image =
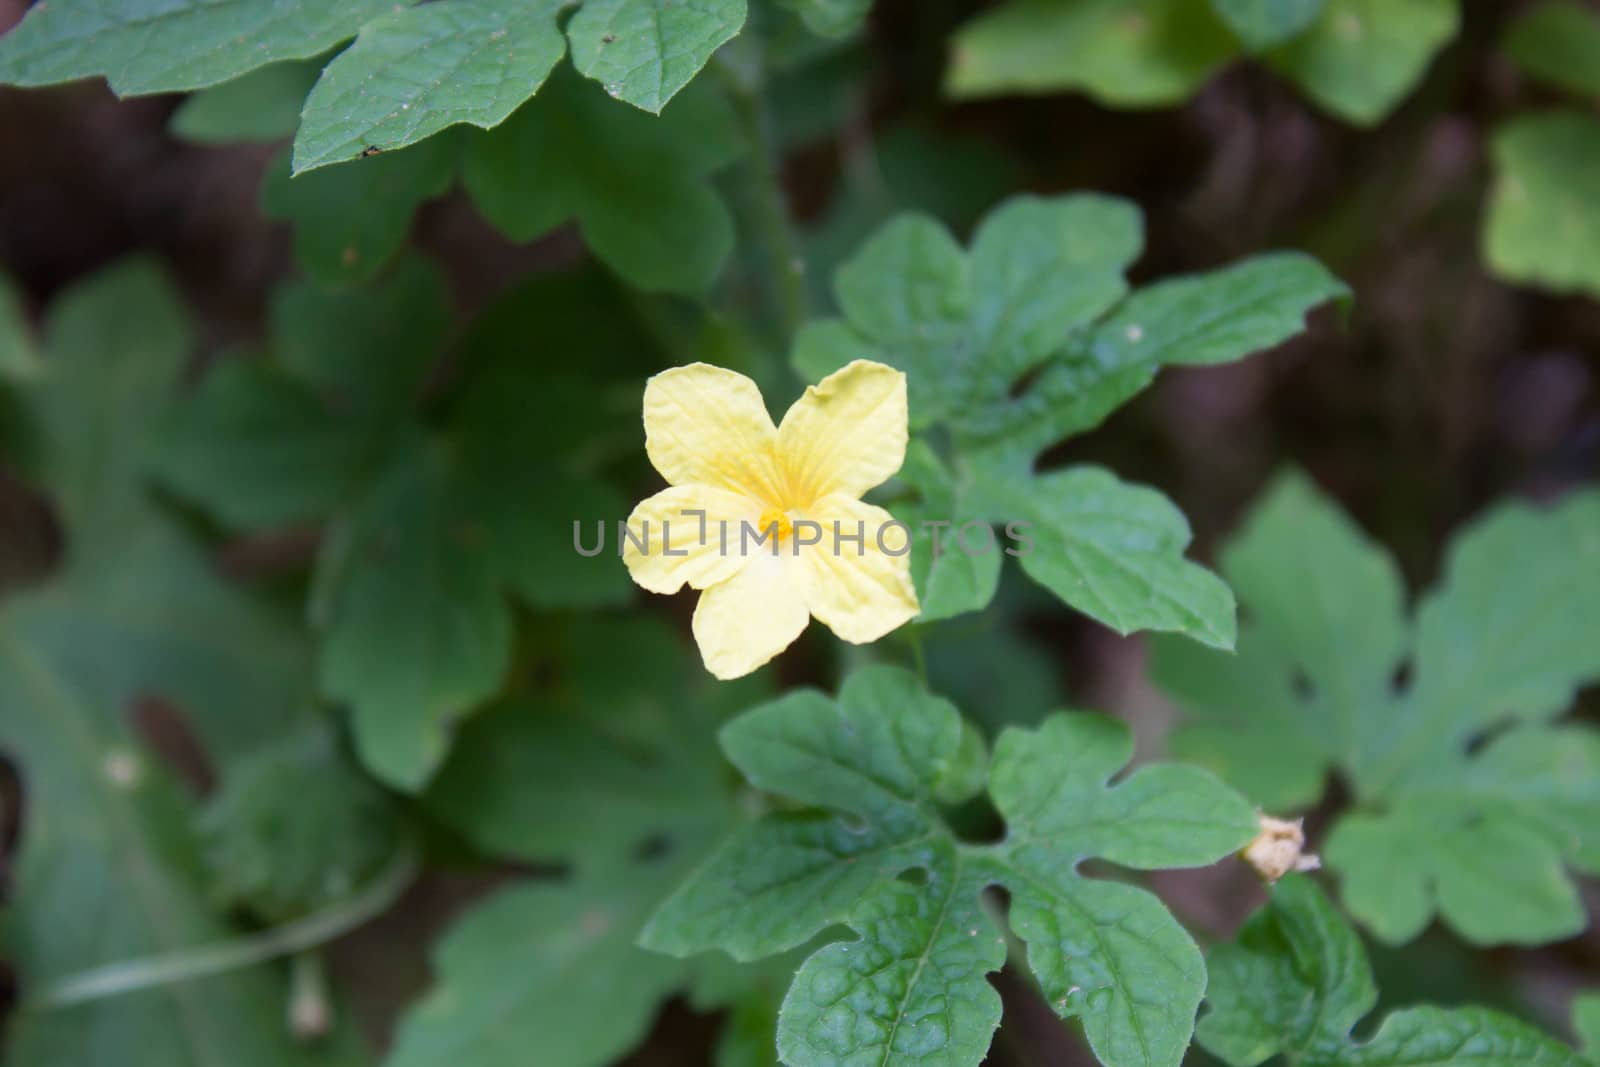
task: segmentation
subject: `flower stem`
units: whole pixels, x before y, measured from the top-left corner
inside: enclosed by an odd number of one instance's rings
[[[924,686],[928,686],[928,676],[925,653],[921,631],[914,621],[906,627],[905,633],[912,652],[914,664],[919,678]]]

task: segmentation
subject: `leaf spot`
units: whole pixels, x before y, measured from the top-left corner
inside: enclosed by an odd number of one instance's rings
[[[107,779],[115,786],[122,789],[131,789],[138,785],[142,776],[142,769],[138,757],[130,751],[119,749],[107,753],[104,758],[102,768]]]

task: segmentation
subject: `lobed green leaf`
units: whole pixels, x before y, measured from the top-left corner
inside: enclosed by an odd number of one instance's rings
[[[1211,0],[1211,6],[1250,51],[1258,52],[1296,37],[1310,27],[1324,7],[1326,0]]]
[[[321,282],[334,283],[367,281],[376,277],[400,251],[410,231],[413,214],[420,205],[445,194],[454,183],[458,148],[449,136],[439,136],[402,151],[386,153],[344,165],[291,176],[288,151],[278,155],[269,166],[261,190],[261,206],[264,216],[294,223],[294,249],[297,262],[308,275]]]
[[[1600,119],[1579,111],[1559,111],[1516,118],[1499,127],[1491,144],[1495,175],[1483,237],[1485,255],[1493,271],[1509,280],[1558,292],[1600,294],[1600,270],[1596,253],[1600,248],[1600,211],[1594,209],[1600,189],[1595,175],[1600,174]]]
[[[226,0],[55,0],[32,6],[20,24],[0,39],[0,81],[21,86],[45,85],[104,75],[114,92],[124,96],[193,89],[218,84],[279,61],[313,57],[350,38],[370,20],[416,0],[264,0],[248,3]]]
[[[703,68],[714,52],[742,29],[746,15],[746,0],[587,0],[565,27],[576,69],[602,85],[609,95],[656,114]]]
[[[1546,0],[1526,11],[1513,23],[1506,37],[1504,47],[1511,59],[1531,77],[1563,90],[1592,97],[1600,95],[1600,18],[1593,9],[1573,0]]]
[[[1171,642],[1158,645],[1154,678],[1186,707],[1192,719],[1174,738],[1174,749],[1214,768],[1260,803],[1296,809],[1315,805],[1328,772],[1337,771],[1354,793],[1352,807],[1333,825],[1323,856],[1343,879],[1344,901],[1382,940],[1401,943],[1417,936],[1436,914],[1474,944],[1539,943],[1577,933],[1587,921],[1567,869],[1593,870],[1600,858],[1592,814],[1600,808],[1600,733],[1579,725],[1551,727],[1579,687],[1600,677],[1600,652],[1591,609],[1600,588],[1600,495],[1585,491],[1546,511],[1506,505],[1462,533],[1450,551],[1445,580],[1408,621],[1396,567],[1303,478],[1280,479],[1224,558],[1223,568],[1251,613],[1236,659]],[[1402,664],[1410,667],[1409,682],[1395,681]]]
[[[1269,63],[1299,86],[1315,103],[1344,121],[1363,126],[1374,125],[1388,116],[1421,80],[1433,59],[1458,32],[1460,21],[1459,0],[1327,0],[1318,18],[1308,31],[1269,54]]]
[[[517,111],[499,130],[469,136],[463,167],[464,186],[486,219],[513,241],[530,241],[569,221],[576,221],[594,254],[634,285],[644,289],[700,293],[711,283],[733,249],[733,221],[723,199],[711,188],[708,177],[738,153],[732,112],[724,100],[708,90],[686,92],[657,118],[616,105],[598,88],[574,76],[558,73],[542,93]],[[527,175],[537,173],[541,180],[530,184]]]
[[[857,938],[826,945],[805,960],[784,1002],[778,1025],[779,1052],[787,1063],[977,1064],[999,1021],[1000,1003],[984,976],[1005,962],[1004,938],[979,903],[984,889],[1000,883],[1011,893],[1011,926],[1029,945],[1029,962],[1058,1016],[1081,1018],[1095,1052],[1109,1067],[1177,1065],[1188,1043],[1205,978],[1199,951],[1157,898],[1135,887],[1081,876],[1077,864],[1094,856],[1135,868],[1204,865],[1238,848],[1256,834],[1256,815],[1243,801],[1202,771],[1170,766],[1146,767],[1111,786],[1133,752],[1130,731],[1114,720],[1086,714],[1052,716],[1037,731],[1009,728],[996,744],[989,790],[1010,831],[996,847],[958,841],[939,814],[938,801],[971,793],[981,765],[964,738],[960,715],[903,671],[873,666],[851,674],[836,701],[805,690],[751,711],[723,730],[724,748],[753,784],[803,804],[807,810],[769,814],[739,829],[657,911],[643,929],[641,945],[680,956],[715,947],[746,960],[802,944],[836,923],[851,926]]]
[[[518,369],[524,349],[491,333],[468,342],[465,361],[474,371],[439,426],[418,418],[418,398],[438,356],[449,320],[442,280],[426,263],[407,260],[376,287],[341,292],[304,284],[285,287],[274,304],[274,360],[229,361],[216,368],[171,422],[158,467],[166,484],[241,528],[327,520],[331,527],[318,555],[309,614],[323,636],[318,673],[323,694],[349,706],[362,761],[386,782],[411,791],[422,787],[446,754],[451,728],[497,692],[511,660],[511,592],[539,608],[612,603],[628,589],[625,571],[611,557],[584,560],[572,554],[572,523],[619,515],[624,505],[615,490],[581,472],[572,456],[582,437],[558,432],[563,419],[597,408],[595,386],[582,391]],[[568,294],[555,285],[512,295],[520,306],[545,307]],[[519,503],[536,494],[544,507],[532,511]]]
[[[29,794],[20,847],[9,875],[9,954],[25,1000],[7,1027],[7,1062],[30,1067],[68,1067],[101,1061],[112,1048],[122,1063],[176,1067],[354,1065],[366,1058],[344,1028],[313,1050],[295,1043],[282,1024],[283,984],[260,967],[81,1002],[84,975],[131,959],[186,951],[228,937],[234,931],[211,908],[189,826],[192,799],[135,731],[129,711],[136,700],[158,697],[181,710],[201,751],[223,769],[304,718],[307,651],[290,626],[217,577],[211,564],[155,506],[144,486],[159,417],[172,395],[190,342],[186,319],[169,282],[148,262],[116,265],[65,293],[49,311],[43,347],[48,374],[18,393],[39,438],[37,477],[59,504],[69,543],[66,564],[49,581],[0,605],[0,747],[24,769]]]
[[[1182,0],[1091,0],[1062,6],[1049,0],[1011,0],[964,25],[953,38],[951,64],[946,77],[946,91],[957,97],[1081,90],[1108,105],[1122,107],[1161,107],[1185,100],[1234,54],[1236,46],[1225,24],[1206,5]]]
[[[412,7],[401,7],[364,24],[354,44],[331,61],[306,100],[294,146],[292,170],[297,173],[359,157],[372,150],[391,152],[462,122],[488,129],[499,124],[538,90],[562,56],[566,45],[556,24],[556,15],[571,0],[528,0],[516,4],[500,0],[449,0]]]
[[[1146,628],[1180,631],[1208,643],[1230,648],[1235,628],[1231,593],[1215,577],[1182,558],[1190,538],[1186,522],[1163,498],[1091,467],[1036,474],[1036,459],[1066,436],[1087,430],[1151,382],[1163,364],[1212,364],[1238,359],[1295,335],[1311,308],[1349,292],[1312,259],[1290,253],[1264,256],[1207,275],[1170,279],[1129,295],[1124,273],[1140,250],[1142,221],[1130,204],[1102,196],[1074,195],[1052,199],[1014,198],[982,221],[967,252],[934,220],[904,215],[884,226],[835,276],[835,290],[844,318],[810,323],[795,340],[794,361],[808,377],[822,376],[858,357],[889,363],[907,372],[914,438],[900,477],[919,499],[895,504],[895,514],[913,525],[913,570],[926,620],[941,619],[985,606],[997,588],[1002,552],[1021,556],[1024,571],[1073,606],[1123,633]],[[924,519],[951,523],[941,536],[920,528]],[[1007,528],[1004,545],[988,523]]]
[[[1508,1015],[1475,1007],[1451,1008],[1421,1007],[1392,1012],[1366,1042],[1353,1042],[1350,1032],[1373,1008],[1378,997],[1366,955],[1357,936],[1309,878],[1293,874],[1278,884],[1268,905],[1245,925],[1235,942],[1212,952],[1208,1008],[1197,1029],[1198,1043],[1232,1067],[1254,1067],[1279,1053],[1294,1067],[1398,1067],[1425,1063],[1463,1067],[1514,1067],[1518,1065],[1581,1066],[1581,1060],[1560,1043]]]

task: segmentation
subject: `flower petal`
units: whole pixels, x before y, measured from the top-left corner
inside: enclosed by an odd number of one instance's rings
[[[785,553],[777,557],[758,553],[748,558],[748,565],[727,581],[707,588],[694,611],[692,630],[707,670],[719,679],[732,679],[751,673],[784,650],[805,630],[809,617],[803,593],[804,575],[802,563]]]
[[[778,430],[778,453],[796,502],[802,506],[834,492],[858,497],[891,477],[903,465],[907,441],[908,411],[906,375],[884,364],[858,359],[814,385],[789,409]]]
[[[755,496],[772,504],[781,501],[775,453],[777,434],[755,382],[741,374],[704,363],[697,363],[660,372],[647,381],[643,409],[647,453],[653,465],[671,485],[703,484]]]
[[[909,547],[909,532],[902,526],[889,526],[896,521],[885,509],[837,493],[816,503],[808,516],[824,526],[822,543],[806,548],[800,556],[809,576],[804,590],[809,611],[844,641],[860,644],[874,641],[914,618],[920,609],[910,569],[910,551],[895,556],[884,552],[878,541],[881,530],[883,545],[894,551]],[[864,543],[858,547],[852,538],[861,531]],[[835,522],[844,537],[835,538]]]
[[[632,537],[621,538],[622,557],[635,583],[654,593],[675,594],[686,583],[699,590],[728,579],[743,568],[745,561],[741,554],[741,523],[756,527],[762,505],[742,494],[702,485],[673,486],[640,502],[626,522]]]

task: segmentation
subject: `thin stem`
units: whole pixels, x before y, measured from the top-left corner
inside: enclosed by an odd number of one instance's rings
[[[912,623],[906,627],[905,633],[912,652],[914,664],[920,681],[926,686],[928,685],[928,676],[925,653],[921,631],[916,624]]]
[[[321,911],[267,930],[214,944],[120,962],[83,971],[48,984],[26,999],[18,1010],[44,1012],[112,996],[218,974],[308,950],[344,934],[386,910],[414,878],[420,865],[416,845],[407,843],[386,869],[360,892]]]
[[[774,308],[785,349],[806,319],[808,299],[805,264],[791,221],[781,172],[782,150],[765,90],[765,68],[761,53],[763,45],[753,30],[747,30],[742,62],[725,61],[719,65],[750,146],[750,224],[769,270]]]

